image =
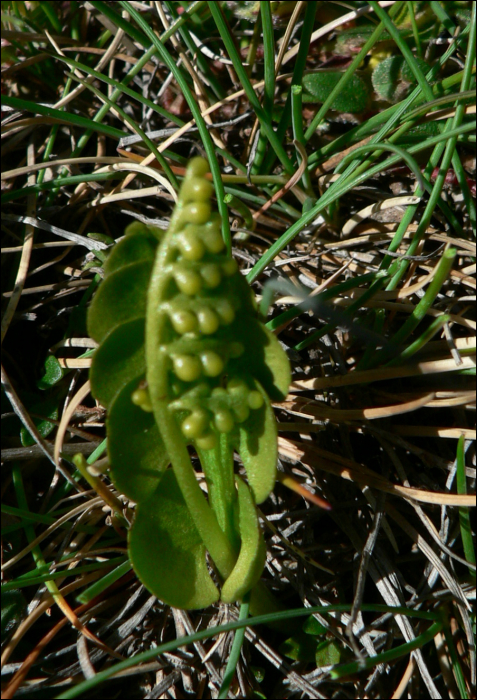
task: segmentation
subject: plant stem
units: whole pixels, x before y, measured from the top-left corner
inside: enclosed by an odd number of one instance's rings
[[[227,698],[229,689],[235,673],[245,635],[246,627],[242,627],[235,632],[234,639],[230,653],[222,683],[218,697],[220,699]],[[238,620],[247,620],[249,612],[250,591],[244,597],[240,610]]]
[[[240,547],[240,541],[234,525],[234,510],[237,499],[237,495],[234,478],[233,459],[233,452],[226,434],[221,434],[219,441],[213,450],[197,450],[207,481],[210,506],[216,515],[219,525],[233,548],[238,554]]]

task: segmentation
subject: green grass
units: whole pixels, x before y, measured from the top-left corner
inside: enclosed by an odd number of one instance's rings
[[[372,1],[350,21],[349,8],[337,3],[252,3],[162,2],[162,18],[154,4],[94,3],[3,3],[2,100],[4,107],[2,381],[3,443],[7,453],[3,492],[4,580],[2,623],[5,697],[86,697],[88,693],[122,697],[146,697],[156,686],[197,695],[212,687],[217,697],[331,697],[342,691],[348,697],[434,696],[471,697],[475,691],[475,614],[468,603],[475,588],[474,534],[469,509],[475,489],[475,232],[475,3],[399,2],[384,8]],[[128,565],[126,536],[135,508],[112,490],[107,473],[79,471],[67,456],[56,465],[54,440],[79,443],[93,468],[105,452],[105,411],[84,390],[93,345],[86,332],[86,310],[101,280],[104,258],[132,220],[149,221],[166,229],[187,160],[198,153],[209,160],[225,242],[259,295],[268,325],[289,350],[294,382],[286,402],[275,406],[280,432],[280,469],[332,504],[332,511],[320,510],[280,484],[261,507],[269,557],[264,579],[285,610],[264,618],[249,618],[247,604],[174,614],[160,601],[151,603]],[[402,195],[418,197],[406,206],[354,217],[371,205]],[[366,109],[356,113],[350,86],[362,90]],[[118,152],[118,140],[130,134],[140,139]],[[177,675],[168,652],[178,655],[185,673]],[[177,128],[173,136],[153,138],[151,131]],[[86,633],[89,656],[76,654]],[[415,489],[410,499],[392,486]],[[221,638],[224,646],[204,657]]]

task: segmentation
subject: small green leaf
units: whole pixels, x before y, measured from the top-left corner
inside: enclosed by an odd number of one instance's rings
[[[358,53],[359,49],[368,41],[376,27],[369,25],[360,25],[343,30],[338,33],[335,46],[333,48],[333,54],[341,56],[346,55],[352,55]],[[373,52],[394,49],[396,44],[386,29],[381,34],[379,39],[374,45]],[[402,38],[412,42],[414,34],[408,29],[400,29],[399,33]],[[402,20],[409,16],[408,12],[404,8],[401,18],[395,17],[393,21],[398,26],[402,25]],[[422,41],[424,33],[421,28],[420,35]]]
[[[17,627],[27,608],[27,603],[21,591],[16,589],[2,592],[1,619],[1,639],[4,640],[15,627]]]
[[[305,633],[316,636],[319,636],[327,633],[328,632],[327,628],[318,621],[314,616],[309,616],[303,624],[302,629]]]
[[[152,264],[148,261],[142,261],[125,266],[109,275],[100,285],[89,309],[88,316],[88,332],[97,342],[101,342],[112,329],[121,324],[145,316],[147,290],[152,268]]]
[[[373,86],[380,99],[393,102],[397,92],[397,86],[399,82],[404,59],[402,56],[392,56],[386,58],[377,65],[372,74],[372,80]]]
[[[366,43],[374,30],[374,26],[361,25],[359,26],[350,27],[339,32],[336,39],[336,46],[333,52],[338,55],[347,55],[347,53],[357,53],[360,48]],[[389,33],[385,30],[384,30],[380,38],[380,43],[390,39]]]
[[[263,681],[265,677],[265,668],[263,667],[251,665],[249,667],[252,672],[255,679],[258,683],[264,682]]]
[[[417,80],[411,68],[406,61],[402,68],[401,73],[401,80],[406,83],[410,85],[417,85]],[[414,59],[423,74],[426,75],[430,68],[430,65],[423,60],[416,56]]]
[[[410,68],[402,56],[389,56],[379,63],[374,70],[372,76],[372,83],[375,91],[380,99],[395,103],[403,99],[407,94],[411,86],[416,84],[416,79]],[[418,65],[424,73],[427,73],[429,67],[423,60],[415,58]]]
[[[29,412],[35,414],[39,414],[46,417],[45,419],[33,418],[34,423],[39,433],[43,437],[47,437],[56,427],[55,423],[48,420],[48,418],[58,420],[58,399],[53,397],[27,405]],[[20,431],[20,437],[22,445],[26,447],[34,445],[35,441],[26,428],[22,427]]]
[[[332,640],[325,640],[317,645],[315,656],[315,662],[317,667],[320,667],[332,665],[340,663],[342,659],[342,650],[336,641]]]
[[[125,237],[138,235],[142,236],[144,235],[149,238],[152,236],[155,240],[156,246],[162,239],[164,235],[165,231],[159,227],[152,224],[144,223],[138,220],[134,220],[128,225],[125,230]]]
[[[139,222],[135,222],[126,229],[126,235],[122,240],[115,244],[106,260],[104,267],[105,276],[108,276],[115,271],[135,262],[148,261],[153,262],[158,242],[157,237],[145,226]]]
[[[219,599],[219,593],[209,574],[205,556],[205,548],[195,527],[172,470],[167,470],[163,477],[159,488],[147,501],[138,504],[134,523],[129,535],[129,551],[134,570],[147,589],[167,604],[177,608],[192,609],[207,607]]]
[[[121,387],[134,379],[138,379],[145,376],[144,327],[144,318],[139,318],[116,327],[107,335],[95,353],[90,373],[91,386],[93,394],[100,403],[107,407]]]
[[[314,638],[300,631],[281,644],[279,648],[280,653],[296,661],[310,663],[315,661],[315,654],[317,647],[317,643]]]
[[[398,143],[400,144],[410,142],[412,143],[421,142],[428,138],[436,137],[440,132],[439,125],[434,121],[418,124],[408,131]]]
[[[114,240],[109,236],[105,234],[101,233],[92,232],[87,234],[87,237],[93,240],[98,241],[104,243],[109,246],[113,244]]]
[[[50,354],[46,359],[44,365],[44,373],[37,383],[37,387],[42,390],[48,389],[58,383],[63,378],[63,371],[57,358]]]
[[[131,396],[137,387],[137,380],[133,380],[117,393],[110,406],[107,418],[108,454],[111,467],[110,474],[117,489],[136,502],[140,502],[148,498],[156,491],[164,471],[169,463],[169,458],[158,430],[152,413],[147,413],[132,402]]]
[[[369,92],[366,84],[360,76],[354,74],[351,80],[346,86],[341,94],[338,94],[331,105],[331,109],[339,112],[354,113],[358,113],[363,111],[368,107]],[[326,100],[341,78],[343,74],[339,71],[324,71],[303,76],[303,86],[318,102],[322,103]]]

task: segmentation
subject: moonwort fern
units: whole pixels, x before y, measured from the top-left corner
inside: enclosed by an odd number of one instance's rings
[[[220,231],[220,216],[211,211],[212,184],[205,178],[209,164],[201,157],[190,161],[166,235],[156,229],[134,222],[106,260],[103,280],[90,308],[87,322],[90,335],[99,343],[91,367],[92,394],[107,408],[108,453],[111,478],[116,488],[136,503],[135,518],[129,533],[129,555],[138,577],[153,594],[174,607],[189,609],[206,607],[216,601],[235,602],[252,589],[252,608],[261,609],[260,581],[265,559],[265,547],[255,506],[265,500],[274,486],[277,460],[277,428],[270,401],[283,399],[289,390],[290,363],[276,338],[259,320],[253,293],[225,248]],[[207,485],[207,497],[201,488],[189,454],[198,454]],[[234,450],[238,453],[245,469],[246,479],[234,472]],[[220,591],[209,572],[206,551],[217,574]]]

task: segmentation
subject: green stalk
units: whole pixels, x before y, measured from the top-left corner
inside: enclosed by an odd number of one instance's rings
[[[293,133],[295,141],[305,147],[306,143],[303,130],[302,94],[302,85],[291,85],[291,100],[292,122]],[[302,178],[303,186],[308,195],[316,201],[311,182],[311,178],[309,170],[305,169]],[[300,152],[297,147],[298,154]],[[299,158],[302,158],[301,153]]]
[[[43,162],[48,163],[51,158],[56,140],[57,135],[60,128],[59,124],[57,124],[52,127],[43,156]],[[44,204],[47,207],[51,206],[58,190],[54,190],[49,193]],[[72,79],[68,76],[63,93],[63,97],[68,95],[70,92],[72,83]],[[40,185],[43,181],[46,174],[46,170],[40,170],[35,182]],[[61,109],[65,109],[66,106]]]
[[[253,70],[256,57],[257,50],[261,36],[261,15],[257,14],[256,20],[254,24],[253,32],[248,48],[246,58],[246,63],[249,64],[245,67],[247,76],[251,75]]]
[[[62,31],[62,24],[55,11],[53,7],[53,3],[43,2],[38,7],[45,15],[48,19],[52,27],[54,32],[61,35]]]
[[[448,277],[452,267],[456,254],[456,249],[450,247],[442,256],[434,276],[422,298],[406,321],[390,341],[390,345],[397,349],[411,334],[423,319],[430,308]],[[390,349],[383,349],[376,353],[369,367],[376,366],[389,356]]]
[[[270,122],[273,105],[275,88],[274,39],[272,15],[269,1],[260,3],[260,10],[262,22],[262,33],[264,53],[264,83],[263,110]],[[253,175],[259,173],[266,151],[267,139],[264,128],[261,124],[260,134],[255,156],[251,171]]]
[[[422,334],[422,335],[407,347],[394,359],[387,363],[387,366],[393,366],[401,364],[406,361],[425,346],[434,336],[451,318],[449,314],[444,314],[436,318],[431,322],[429,326]]]
[[[2,204],[27,196],[31,193],[40,192],[44,190],[52,190],[63,185],[76,184],[83,182],[99,182],[120,179],[124,179],[124,172],[103,172],[101,173],[91,173],[83,175],[77,175],[64,177],[60,176],[51,180],[38,184],[25,187],[7,192],[0,198]],[[91,248],[95,248],[92,244]]]
[[[339,174],[345,167],[349,161],[354,159],[357,155],[371,151],[389,150],[401,156],[402,160],[405,161],[409,168],[415,175],[420,188],[423,192],[430,186],[427,182],[427,187],[418,164],[408,151],[396,145],[389,143],[372,143],[356,148],[353,152],[345,157],[338,166],[334,173]]]
[[[453,675],[457,685],[460,695],[459,697],[463,700],[467,700],[469,696],[467,689],[466,679],[460,662],[460,655],[456,649],[454,636],[449,623],[449,616],[444,616],[444,627],[443,631],[445,636],[451,663]]]
[[[469,562],[469,573],[475,579],[475,568],[476,560],[469,509],[464,507],[459,507],[459,521],[465,559]],[[461,435],[458,441],[457,447],[456,464],[457,468],[456,472],[457,492],[460,494],[467,494],[467,489],[465,467],[465,440],[464,435]]]
[[[207,81],[214,92],[218,100],[223,99],[226,95],[222,82],[215,76],[211,69],[211,62],[196,45],[192,39],[187,24],[180,25],[178,30],[182,38],[190,53],[194,58],[197,63],[198,67],[206,77]],[[164,2],[175,23],[181,17],[177,13],[177,2]]]
[[[304,72],[306,65],[311,37],[313,32],[317,7],[318,3],[314,1],[306,2],[303,26],[301,33],[299,50],[295,62],[291,84],[294,85],[301,85]],[[278,126],[276,130],[277,137],[281,143],[290,124],[291,116],[291,94],[289,90]],[[274,151],[270,149],[262,169],[263,172],[269,173],[272,169],[276,159],[276,155]]]
[[[451,36],[454,36],[456,31],[456,27],[454,23],[450,17],[449,17],[441,3],[436,1],[431,1],[429,4],[434,13],[440,22],[447,30]]]
[[[224,198],[225,203],[231,208],[236,210],[243,218],[244,222],[248,229],[255,230],[256,224],[251,211],[244,202],[242,202],[239,198],[232,194],[227,193]]]
[[[128,559],[115,568],[110,572],[106,574],[98,581],[87,588],[76,597],[76,601],[82,604],[88,603],[96,597],[101,594],[114,583],[129,572],[132,568],[132,565],[128,557]],[[76,568],[74,572],[78,572]]]
[[[222,232],[229,253],[231,249],[231,239],[227,207],[224,203],[224,188],[221,176],[220,168],[217,158],[215,148],[200,109],[181,70],[177,66],[176,62],[144,18],[135,8],[128,3],[121,0],[120,4],[134,19],[151,41],[155,49],[174,76],[187,102],[195,120],[207,155],[217,197],[218,209],[222,219]]]
[[[423,53],[421,38],[418,25],[416,19],[414,6],[414,2],[409,2],[407,6],[409,13],[413,35],[416,46],[416,51],[418,58],[422,59]]]
[[[2,104],[24,111],[29,111],[35,114],[40,114],[58,119],[62,123],[68,123],[86,129],[107,135],[114,139],[123,138],[124,132],[108,125],[104,125],[97,121],[88,119],[77,114],[67,112],[37,103],[7,95],[2,95]],[[110,109],[107,105],[106,112]]]
[[[101,569],[105,569],[116,566],[119,564],[124,565],[129,564],[128,568],[132,568],[128,560],[124,561],[126,557],[117,557],[104,561],[98,561],[88,564],[78,566],[73,569],[50,571],[48,566],[45,561],[45,569],[46,573],[37,575],[34,571],[19,577],[14,581],[8,582],[2,585],[2,593],[8,591],[29,586],[38,586],[45,585],[64,613],[64,607],[61,592],[58,588],[55,580],[60,579],[64,580],[70,577],[75,577],[80,574],[91,572],[96,572]],[[35,561],[39,570],[43,570],[41,562],[41,551],[39,551],[39,556],[34,555]]]
[[[243,627],[236,630],[234,637],[222,683],[218,695],[219,700],[227,698],[231,683],[235,674],[237,664],[239,660],[244,638],[245,636],[246,627]],[[245,595],[241,605],[238,620],[240,621],[244,621],[248,618],[250,605],[250,592]]]
[[[283,622],[289,621],[299,617],[305,617],[316,613],[324,615],[336,612],[350,612],[350,605],[340,604],[334,605],[295,609],[238,620],[227,624],[202,630],[193,634],[177,638],[110,666],[94,675],[94,677],[73,686],[67,690],[61,691],[60,696],[55,696],[60,700],[68,700],[78,697],[82,697],[90,690],[97,689],[102,682],[124,671],[140,664],[155,660],[159,655],[175,650],[180,647],[195,643],[218,635],[227,632],[251,626],[274,623],[279,620]],[[443,626],[439,614],[420,610],[412,610],[403,606],[371,605],[365,604],[360,607],[363,612],[399,614],[418,619],[431,620],[439,619],[429,629],[426,635],[426,640],[430,641],[439,630],[436,625]],[[376,663],[380,663],[380,657],[376,656],[368,661],[375,659]],[[423,643],[423,634],[418,638],[419,643]],[[412,644],[417,640],[413,640]]]
[[[274,131],[269,117],[261,105],[255,92],[251,84],[235,45],[230,35],[219,3],[213,2],[208,2],[209,8],[226,48],[229,57],[232,61],[234,69],[251,105],[254,110],[267,137],[272,147],[279,158],[286,172],[291,176],[294,171],[293,165],[290,160],[281,142]],[[217,191],[218,199],[220,201],[221,192]]]
[[[222,434],[214,449],[208,450],[196,449],[207,481],[209,498],[209,503],[217,518],[219,525],[231,546],[232,550],[238,554],[240,547],[240,540],[234,522],[234,513],[237,502],[237,493],[235,485],[233,452],[226,434]]]
[[[317,215],[333,201],[341,197],[355,187],[383,170],[396,164],[401,160],[401,156],[394,156],[362,173],[354,180],[347,178],[343,185],[341,178],[332,184],[312,209],[306,213],[287,230],[268,250],[250,271],[247,277],[249,283],[253,282],[267,266],[269,262],[287,246],[299,232],[315,219]],[[408,149],[408,153],[413,154],[451,137],[476,130],[474,124],[467,124],[446,134],[442,134],[427,140],[426,145],[418,144]],[[454,215],[451,220],[461,229],[458,221]],[[446,215],[453,216],[447,206]]]
[[[376,665],[389,662],[407,655],[416,649],[420,649],[426,644],[433,640],[443,627],[443,622],[439,621],[430,626],[428,630],[421,634],[411,641],[401,645],[395,648],[366,659],[337,666],[331,672],[331,678],[337,680],[346,676],[351,675],[370,668],[374,668]]]
[[[56,572],[56,576],[51,572],[39,545],[35,545],[31,551],[32,555],[39,576],[56,603],[63,611],[63,598],[53,578],[65,578],[65,572]],[[19,507],[26,511],[30,511],[26,497],[21,470],[17,464],[12,468],[12,479]],[[35,533],[32,523],[25,522],[23,526],[27,540],[31,544],[35,539]]]

